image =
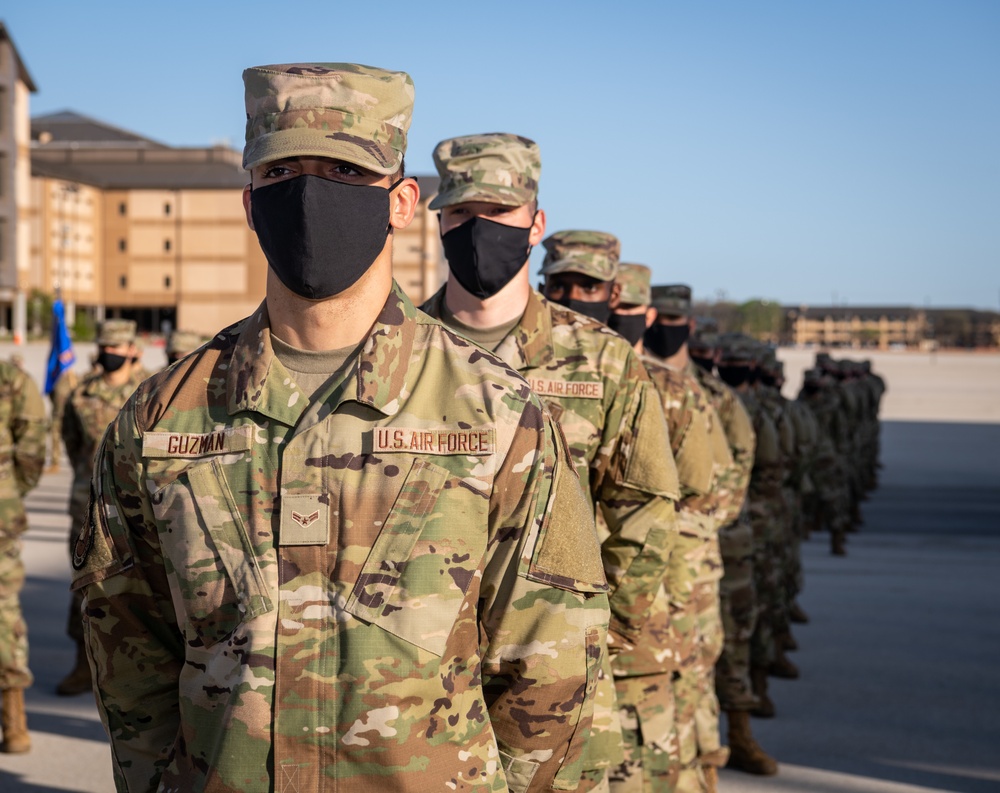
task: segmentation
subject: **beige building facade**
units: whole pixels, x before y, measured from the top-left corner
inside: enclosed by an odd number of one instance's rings
[[[75,113],[66,112],[35,118],[32,123],[32,242],[29,253],[32,284],[45,293],[62,295],[71,326],[78,311],[88,312],[96,322],[105,317],[135,318],[142,330],[155,333],[178,327],[208,335],[252,312],[264,297],[267,265],[254,233],[247,227],[241,192],[247,180],[239,151],[224,147],[175,149]],[[394,239],[397,281],[414,301],[421,302],[438,288],[445,273],[437,220],[426,208],[438,181],[436,177],[418,177],[423,190],[432,189],[422,200],[413,224]]]
[[[0,334],[24,339],[27,329],[27,305],[31,276],[28,270],[29,222],[31,197],[30,168],[29,99],[36,88],[6,27],[0,22]]]

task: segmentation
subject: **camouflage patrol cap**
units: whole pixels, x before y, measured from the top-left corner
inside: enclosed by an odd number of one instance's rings
[[[689,352],[714,352],[719,346],[719,339],[718,334],[711,332],[700,332],[692,336],[688,341]]]
[[[203,342],[203,337],[199,334],[190,331],[178,330],[174,330],[170,335],[166,347],[166,353],[169,355],[183,355],[199,347]]]
[[[605,282],[615,280],[618,271],[620,251],[620,241],[614,236],[606,232],[578,230],[568,230],[554,233],[542,242],[546,252],[540,272],[546,276],[564,272],[577,272]]]
[[[414,86],[409,74],[349,63],[313,63],[272,65],[249,68],[243,72],[247,118],[243,167],[248,170],[262,163],[295,156],[319,156],[340,159],[380,174],[394,174],[402,163],[414,100]]]
[[[682,317],[691,317],[691,288],[683,284],[675,284],[673,285],[652,286],[652,304],[657,310],[660,315]]]
[[[509,133],[487,133],[447,139],[438,143],[433,153],[433,160],[441,180],[438,195],[428,204],[431,210],[471,201],[480,201],[514,207],[522,206],[536,200],[541,168],[539,145],[527,138]]]
[[[739,334],[727,334],[719,337],[719,345],[722,360],[726,361],[751,364],[758,360],[758,356],[755,341]]]
[[[620,303],[625,305],[640,306],[649,306],[651,299],[650,285],[651,281],[651,271],[647,266],[639,264],[620,263],[616,282],[621,286]]]
[[[98,346],[115,346],[136,343],[136,321],[124,319],[109,319],[101,323],[98,332],[96,342]]]

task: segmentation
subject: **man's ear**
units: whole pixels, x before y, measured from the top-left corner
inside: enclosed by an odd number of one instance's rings
[[[242,199],[248,225],[251,230],[255,230],[251,210],[251,199],[252,185],[248,184],[243,188]]]
[[[619,306],[621,293],[621,284],[615,282],[611,285],[609,301],[608,304],[610,309],[613,311]]]
[[[390,196],[390,225],[395,229],[403,229],[410,225],[415,215],[420,196],[419,187],[417,181],[411,178],[407,178],[394,188]]]
[[[538,209],[535,214],[530,230],[529,237],[529,245],[534,246],[539,245],[544,238],[546,226],[546,216],[544,210]]]
[[[647,329],[651,327],[656,321],[658,312],[656,308],[652,306],[647,307],[645,315],[646,319],[646,325]]]

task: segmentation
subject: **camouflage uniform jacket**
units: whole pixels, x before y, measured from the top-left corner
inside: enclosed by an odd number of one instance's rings
[[[701,398],[686,375],[669,368],[652,355],[646,354],[641,359],[660,397],[669,432],[671,453],[676,462],[681,493],[679,520],[682,532],[685,525],[695,525],[699,517],[693,504],[710,494],[713,482],[713,463],[707,423],[700,404]],[[613,672],[616,679],[641,677],[645,678],[672,673],[677,664],[675,638],[670,630],[670,602],[668,582],[665,577],[661,582],[650,609],[642,639],[615,656]],[[646,718],[644,722],[647,731],[656,725],[656,719],[648,719],[658,704],[667,712],[671,700],[656,696],[658,691],[650,684],[642,703],[635,703]],[[669,681],[663,693],[670,693]]]
[[[115,387],[107,383],[100,370],[87,375],[70,394],[63,411],[61,432],[73,471],[73,479],[69,505],[69,513],[73,519],[75,530],[85,520],[96,453],[104,433],[135,389],[149,374],[140,367],[135,366],[127,383]]]
[[[607,620],[606,588],[592,515],[563,443],[528,386],[502,362],[419,313],[395,286],[357,357],[310,402],[273,353],[266,307],[218,334],[208,345],[143,383],[122,411],[100,449],[91,518],[74,554],[75,582],[85,592],[85,622],[96,674],[99,710],[111,739],[118,790],[250,791],[281,790],[533,790],[575,787]]]
[[[521,373],[548,408],[566,436],[577,471],[589,494],[591,511],[599,504],[598,523],[602,538],[600,555],[610,588],[612,653],[635,644],[644,630],[668,567],[675,538],[675,503],[680,494],[675,463],[668,453],[669,437],[657,394],[630,344],[598,321],[548,301],[536,291],[531,291],[522,319],[496,349],[496,354]],[[594,723],[584,763],[587,770],[607,767],[621,762],[621,730],[615,698],[610,659],[605,653],[598,689]],[[441,316],[443,288],[422,307],[433,316]]]
[[[547,406],[566,436],[580,478],[594,503],[599,504],[608,534],[601,547],[610,589],[611,631],[633,641],[639,638],[649,606],[668,565],[675,523],[675,502],[680,496],[676,464],[667,452],[670,442],[658,395],[633,349],[624,339],[597,321],[549,301],[533,290],[520,322],[496,349],[496,354],[520,372]],[[443,287],[422,308],[433,316],[440,317]]]
[[[720,503],[720,525],[729,525],[738,519],[745,504],[756,453],[756,436],[751,418],[737,393],[721,380],[700,367],[694,366],[689,371],[693,372],[715,410],[725,434],[731,452],[732,468],[717,477],[718,496]]]
[[[45,460],[45,445],[47,425],[43,400],[33,380],[15,365],[5,361],[0,361],[0,507],[2,514],[0,521],[0,540],[12,539],[22,534],[27,529],[27,520],[22,499],[38,483]]]

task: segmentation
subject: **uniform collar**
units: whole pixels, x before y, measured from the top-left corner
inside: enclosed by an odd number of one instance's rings
[[[553,356],[551,305],[537,290],[531,290],[523,316],[518,324],[494,352],[514,368],[520,371],[543,366],[550,362]]]
[[[229,415],[244,411],[254,411],[291,426],[295,425],[308,406],[308,398],[292,381],[290,376],[275,355],[272,347],[268,313],[265,301],[244,323],[237,338],[226,379]],[[341,401],[352,399],[370,406],[387,415],[392,415],[398,410],[400,397],[406,389],[406,375],[414,341],[416,310],[395,282],[348,376],[355,383],[339,390],[342,395]]]

